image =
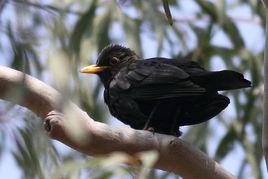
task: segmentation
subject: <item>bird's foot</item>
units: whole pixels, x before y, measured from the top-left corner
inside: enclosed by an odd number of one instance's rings
[[[49,112],[44,120],[43,124],[44,128],[49,136],[53,138],[57,138],[60,137],[61,134],[64,127],[64,120],[63,122],[64,117],[63,113],[61,113],[57,111],[52,111],[50,112]]]
[[[178,137],[179,137],[183,134],[182,133],[180,130],[176,130],[176,131],[171,132],[171,135]]]
[[[175,136],[179,137],[183,134],[179,129],[177,132],[177,135]]]
[[[152,127],[145,127],[142,129],[153,133],[154,134],[155,133],[155,129]]]

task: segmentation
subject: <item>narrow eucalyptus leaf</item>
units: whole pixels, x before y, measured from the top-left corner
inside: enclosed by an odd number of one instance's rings
[[[169,6],[169,0],[162,0],[163,6],[166,16],[168,20],[168,23],[171,25],[173,25],[173,21]]]
[[[77,22],[70,38],[70,48],[77,54],[79,54],[80,49],[80,45],[82,37],[85,33],[86,32],[91,32],[91,31],[93,27],[91,27],[94,18],[97,5],[97,0],[93,0],[90,6],[87,11]]]
[[[233,147],[233,145],[235,141],[236,137],[236,133],[234,129],[232,128],[230,128],[222,139],[218,146],[216,150],[215,156],[216,160],[222,160],[228,153]]]

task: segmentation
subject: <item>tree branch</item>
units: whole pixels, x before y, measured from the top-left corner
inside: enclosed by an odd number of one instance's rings
[[[262,143],[263,153],[265,158],[267,171],[268,171],[268,14],[266,14],[266,31],[265,36],[266,36],[265,40],[264,59],[264,105],[263,109],[264,115],[263,123],[262,136]],[[263,0],[263,2],[266,8],[267,11],[268,9],[268,0]]]
[[[225,179],[234,178],[231,174],[227,172],[216,162],[208,158],[205,154],[200,151],[195,149],[187,143],[176,137],[165,135],[127,128],[115,128],[102,123],[96,122],[92,119],[83,111],[74,104],[69,102],[68,112],[63,115],[57,115],[57,113],[52,111],[58,108],[59,101],[61,97],[59,93],[54,89],[40,81],[28,75],[24,75],[20,72],[9,68],[0,66],[0,98],[12,101],[26,107],[31,110],[43,119],[50,122],[49,131],[49,135],[53,138],[77,150],[86,154],[95,156],[110,153],[116,151],[121,151],[130,154],[134,154],[142,151],[151,150],[157,150],[159,153],[159,158],[155,165],[156,168],[176,173],[186,178],[196,178]],[[83,132],[83,137],[76,138],[73,127],[67,127],[71,123],[70,119],[74,119],[75,123],[79,124],[79,131]],[[9,92],[16,89],[23,93],[23,98],[18,101],[13,99]]]

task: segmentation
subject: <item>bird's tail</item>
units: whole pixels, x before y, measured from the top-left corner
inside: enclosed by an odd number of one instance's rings
[[[244,88],[251,87],[251,83],[249,80],[245,79],[243,75],[240,73],[234,71],[228,70],[222,70],[224,71],[211,72],[204,74],[200,75],[198,81],[202,80],[202,84],[206,85],[207,84],[208,85],[207,88],[211,88],[211,89],[219,91],[226,90],[230,90]]]

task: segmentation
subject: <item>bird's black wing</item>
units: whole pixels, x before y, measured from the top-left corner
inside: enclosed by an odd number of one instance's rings
[[[111,83],[112,86],[115,85],[121,89],[122,91],[126,91],[133,99],[152,100],[164,99],[182,97],[189,96],[205,94],[206,90],[198,85],[191,81],[188,73],[177,67],[169,64],[161,63],[153,61],[140,60],[127,66],[120,70]]]
[[[229,90],[242,88],[246,88],[251,86],[251,82],[249,80],[245,79],[243,75],[240,73],[231,70],[213,71],[208,71],[203,68],[196,62],[183,59],[177,60],[173,59],[161,58],[152,58],[147,60],[153,61],[157,60],[162,62],[163,63],[169,64],[177,67],[182,69],[191,76],[191,80],[196,84],[200,85],[208,90],[215,91]]]

